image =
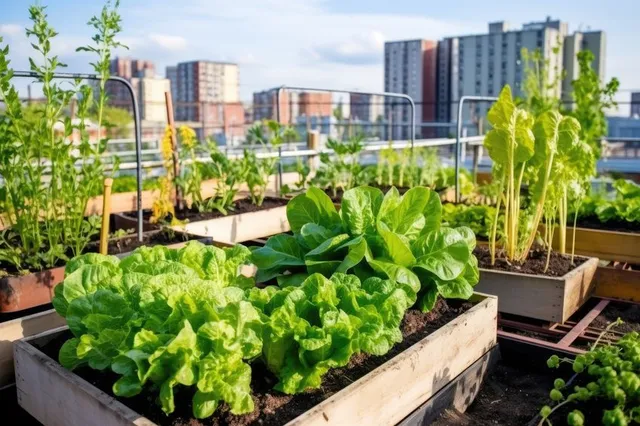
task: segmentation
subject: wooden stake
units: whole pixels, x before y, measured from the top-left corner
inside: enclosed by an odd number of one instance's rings
[[[173,165],[173,179],[179,176],[179,161],[178,157],[177,136],[175,125],[171,92],[166,90],[165,95],[165,99],[167,118],[168,125],[171,130],[172,147]],[[176,204],[180,209],[181,205],[181,195],[178,188],[176,186]]]
[[[106,256],[108,247],[109,225],[110,212],[111,208],[111,191],[113,179],[107,177],[104,181],[103,208],[102,217],[102,224],[100,236],[100,253]]]

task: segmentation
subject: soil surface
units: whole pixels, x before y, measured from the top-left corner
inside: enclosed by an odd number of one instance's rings
[[[604,222],[600,221],[598,217],[594,215],[591,216],[579,217],[577,223],[577,227],[609,231],[615,231],[633,233],[640,233],[640,223],[636,222],[631,222],[624,220],[611,220]]]
[[[401,325],[403,340],[384,356],[376,356],[361,354],[353,356],[346,367],[332,370],[323,377],[323,387],[292,396],[271,389],[278,381],[259,361],[252,364],[252,380],[251,384],[255,410],[251,413],[239,416],[231,414],[227,405],[223,403],[211,418],[200,420],[192,418],[191,400],[194,388],[176,387],[175,398],[176,411],[169,416],[164,415],[156,403],[157,392],[146,391],[134,398],[117,398],[122,402],[134,410],[160,425],[181,426],[228,425],[236,426],[247,425],[281,425],[298,416],[379,366],[468,310],[474,305],[469,302],[452,300],[446,301],[440,299],[433,310],[426,314],[416,310],[408,310]],[[86,368],[76,370],[77,374],[108,394],[112,394],[111,387],[118,376],[110,371],[100,372]],[[57,361],[59,348],[70,335],[70,333],[48,343],[41,350]]]
[[[479,267],[482,268],[527,274],[560,277],[564,275],[587,261],[587,258],[575,256],[573,265],[571,262],[571,257],[567,255],[563,255],[553,251],[551,253],[548,270],[543,272],[545,268],[547,255],[547,251],[540,248],[534,248],[530,251],[529,256],[525,262],[521,264],[508,262],[502,257],[500,252],[496,253],[496,258],[495,265],[491,265],[491,255],[488,247],[484,246],[476,246],[474,253],[478,260]]]
[[[164,245],[173,244],[200,238],[198,237],[175,232],[169,229],[162,229],[158,231],[143,232],[143,241],[138,241],[137,233],[120,238],[110,240],[108,244],[108,253],[114,255],[129,252],[143,245],[147,246]],[[99,251],[99,242],[89,244],[87,252],[95,252]]]
[[[621,303],[613,302],[608,304],[604,310],[590,325],[590,327],[604,330],[607,326],[614,322],[619,318],[624,322],[623,324],[613,327],[612,330],[616,335],[625,334],[634,331],[640,332],[640,305],[632,303]]]
[[[432,425],[437,426],[536,426],[540,419],[537,414],[543,405],[551,405],[549,393],[553,386],[553,381],[559,377],[568,382],[573,374],[562,374],[555,370],[541,371],[535,371],[527,370],[525,365],[518,365],[500,361],[484,381],[479,393],[471,406],[463,414],[456,411],[447,411]],[[590,400],[588,404],[570,404],[560,409],[551,416],[551,420],[554,426],[565,426],[567,414],[574,409],[579,409],[584,413],[586,418],[585,425],[601,425],[602,410],[612,408]],[[585,386],[577,379],[571,386],[579,384]]]

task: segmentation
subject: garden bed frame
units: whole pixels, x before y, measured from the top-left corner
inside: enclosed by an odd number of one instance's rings
[[[562,277],[555,277],[517,273],[490,269],[480,268],[480,280],[475,289],[481,292],[498,296],[500,312],[555,322],[563,323],[590,297],[595,286],[594,277],[598,264],[598,258],[591,258]]]
[[[640,233],[623,232],[582,228],[576,228],[575,243],[575,253],[583,256],[596,257],[606,260],[625,262],[636,264],[640,264]],[[570,250],[573,233],[573,228],[567,228],[567,250]],[[554,234],[554,248],[558,249],[559,238],[558,233]]]
[[[289,425],[366,424],[394,424],[400,422],[421,406],[482,357],[496,345],[497,315],[497,298],[476,293],[472,300],[479,302],[466,312],[350,385],[288,423]],[[48,426],[84,426],[91,425],[122,426],[127,425],[150,426],[154,423],[125,406],[114,398],[99,390],[41,352],[38,348],[67,329],[62,327],[17,342],[14,347],[18,403],[36,419]]]
[[[211,238],[213,241],[228,244],[235,244],[266,237],[290,231],[290,226],[288,222],[286,211],[287,205],[258,211],[237,214],[233,214],[206,220],[200,220],[170,227],[177,231],[201,237]]]

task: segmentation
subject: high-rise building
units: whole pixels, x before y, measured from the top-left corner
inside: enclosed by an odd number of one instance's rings
[[[165,92],[171,91],[169,79],[146,77],[134,77],[130,79],[138,100],[140,116],[142,120],[167,123],[165,99]]]
[[[350,115],[352,119],[356,119],[365,122],[373,123],[384,118],[384,97],[379,95],[359,94],[350,94]]]
[[[278,88],[253,93],[253,121],[266,120],[276,120],[277,113],[276,108],[278,101]],[[299,97],[298,92],[293,91],[281,90],[279,96],[279,105],[280,123],[285,124],[290,124],[295,123],[299,113]]]
[[[640,118],[640,92],[635,92],[631,93],[631,99],[630,116],[632,117],[636,117]]]
[[[204,104],[231,103],[239,103],[239,70],[237,64],[208,61],[192,61],[177,64],[176,91],[176,120],[185,121],[205,121],[209,109],[204,108]]]
[[[384,87],[386,92],[402,93],[410,96],[416,104],[415,117],[417,123],[435,121],[436,92],[437,41],[414,40],[386,42],[384,54]],[[396,139],[406,139],[410,137],[410,109],[407,103],[398,99],[386,98],[385,117],[392,127],[392,136]],[[417,137],[421,137],[420,126],[416,132]]]
[[[155,75],[155,66],[151,61],[119,57],[110,60],[110,74],[116,76],[122,77],[130,82],[133,77],[142,77],[146,75]],[[130,94],[123,83],[110,81],[105,87],[109,100],[109,104],[132,111],[132,103]]]
[[[169,80],[170,82],[171,94],[172,100],[174,104],[174,109],[175,107],[175,103],[177,100],[177,88],[178,84],[177,79],[177,66],[167,66],[165,69],[165,78]]]
[[[582,50],[590,50],[594,56],[592,67],[601,80],[605,80],[606,34],[602,31],[592,31],[584,32],[576,31],[575,33],[565,37],[564,42],[564,66],[565,76],[562,83],[562,97],[564,101],[569,102],[573,101],[572,96],[572,87],[571,82],[579,77],[579,66],[577,56]]]
[[[558,79],[562,70],[563,62],[562,41],[567,31],[566,23],[549,19],[545,21],[526,24],[519,30],[510,30],[505,22],[489,23],[489,33],[448,38],[444,39],[439,47],[438,64],[438,106],[437,122],[451,122],[456,120],[457,101],[464,95],[497,96],[505,84],[510,84],[514,96],[521,96],[525,65],[521,55],[523,47],[532,52],[536,49],[540,49],[543,60],[549,61],[548,78],[549,84]],[[484,117],[491,103],[479,103],[472,108],[464,108],[463,122],[472,119],[472,115]],[[560,87],[556,87],[551,95],[560,96]]]

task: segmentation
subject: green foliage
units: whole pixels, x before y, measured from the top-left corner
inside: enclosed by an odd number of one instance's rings
[[[602,85],[599,76],[592,67],[594,56],[590,50],[584,50],[578,53],[579,75],[572,83],[575,108],[567,112],[581,123],[580,139],[588,144],[599,159],[601,152],[600,138],[607,135],[607,123],[604,110],[618,106],[614,99],[620,84],[617,78],[613,78],[607,83]]]
[[[215,209],[225,215],[234,210],[234,200],[241,184],[244,180],[247,173],[244,162],[230,159],[223,153],[219,150],[215,144],[209,142],[209,151],[212,161],[212,178],[216,180],[216,194],[197,207],[202,211],[211,211]]]
[[[580,124],[572,117],[564,116],[556,110],[547,110],[534,117],[513,103],[510,87],[505,85],[498,100],[489,111],[488,119],[493,127],[485,137],[484,144],[493,162],[493,179],[500,185],[497,209],[500,213],[504,203],[504,232],[503,245],[506,258],[510,261],[521,262],[526,259],[538,232],[538,226],[544,215],[547,227],[545,241],[548,247],[547,268],[556,218],[560,218],[561,251],[565,251],[566,223],[570,199],[580,200],[595,170],[595,159],[589,146],[579,138]],[[495,262],[498,216],[495,216],[490,237],[490,249]],[[523,183],[528,183],[529,208],[525,211],[521,190]]]
[[[253,411],[253,402],[250,395],[251,369],[247,362],[260,355],[262,348],[262,323],[259,312],[246,300],[242,289],[250,279],[238,275],[238,267],[249,259],[250,251],[241,245],[226,250],[191,242],[178,251],[161,246],[139,248],[129,257],[121,261],[114,257],[92,254],[77,257],[67,264],[65,281],[56,287],[53,303],[58,313],[65,317],[74,336],[62,346],[59,356],[60,363],[67,368],[73,369],[85,365],[98,370],[110,369],[121,377],[113,384],[113,393],[118,396],[131,397],[141,392],[143,388],[158,389],[161,408],[167,414],[175,410],[173,389],[178,385],[194,388],[193,413],[196,418],[209,417],[223,400],[235,415]]]
[[[601,338],[613,327],[622,323],[619,319],[607,327],[595,344],[587,353],[579,355],[574,359],[553,357],[548,360],[549,368],[558,368],[561,363],[571,363],[574,372],[578,374],[578,378],[585,386],[574,386],[572,390],[562,379],[556,379],[550,397],[556,404],[552,407],[546,406],[541,409],[539,425],[551,424],[550,416],[557,410],[568,404],[576,404],[578,408],[571,411],[567,417],[567,425],[578,426],[585,424],[585,416],[579,408],[588,406],[596,402],[608,408],[604,410],[600,419],[589,419],[595,421],[600,420],[602,425],[617,426],[630,424],[640,421],[640,372],[637,368],[640,364],[640,335],[636,332],[627,333],[615,344],[599,344]]]
[[[99,110],[92,111],[92,119],[100,120],[100,116],[105,127],[109,130],[110,135],[115,138],[124,138],[129,136],[132,131],[129,127],[133,122],[133,118],[131,113],[125,109],[106,105],[104,104],[101,115]]]
[[[448,298],[469,298],[478,279],[477,259],[471,254],[475,244],[475,237],[469,228],[463,227],[457,229],[441,227],[441,204],[437,194],[424,187],[413,188],[401,197],[394,187],[385,195],[378,189],[370,187],[358,187],[344,192],[340,213],[337,212],[329,197],[320,189],[312,188],[292,199],[287,206],[287,217],[294,235],[280,235],[270,238],[264,247],[254,250],[252,254],[254,264],[258,267],[257,280],[261,283],[276,278],[282,287],[315,273],[320,273],[327,277],[336,272],[346,273],[351,271],[362,279],[374,276],[392,279],[409,293],[421,294],[421,307],[426,311],[432,308],[438,295]]]
[[[88,22],[96,31],[92,44],[78,49],[95,53],[98,57],[91,65],[100,77],[97,98],[94,99],[93,88],[80,80],[70,83],[59,83],[52,76],[66,66],[51,52],[57,32],[49,25],[44,6],[31,6],[29,10],[32,26],[26,32],[40,60],[29,59],[30,68],[41,84],[46,103],[36,108],[23,108],[13,83],[13,72],[8,62],[9,47],[0,48],[0,95],[6,106],[0,121],[0,174],[3,178],[4,194],[2,205],[7,229],[0,234],[0,260],[19,271],[40,269],[57,265],[82,252],[92,237],[96,234],[99,220],[84,217],[89,198],[101,192],[104,169],[102,157],[107,141],[101,133],[103,124],[102,113],[106,99],[104,86],[109,76],[110,51],[121,44],[114,39],[121,29],[117,1],[114,6],[107,4],[99,15]],[[91,141],[85,125],[90,109],[98,110],[98,141]],[[65,112],[74,97],[77,97],[77,124],[73,124]]]
[[[362,136],[356,136],[344,142],[335,139],[329,138],[327,142],[327,147],[335,152],[333,156],[326,153],[321,153],[320,156],[322,167],[317,173],[313,180],[314,184],[322,188],[330,188],[336,198],[338,190],[345,191],[355,186],[360,180],[360,174],[362,169],[359,163],[359,156],[364,146]]]
[[[487,241],[490,239],[492,225],[495,219],[496,209],[494,206],[484,205],[473,205],[448,203],[443,205],[443,210],[442,217],[443,223],[450,227],[455,228],[462,226],[468,226],[478,238]],[[498,225],[498,239],[502,239],[502,227]],[[503,216],[499,220],[499,225],[503,225]]]
[[[540,49],[538,48],[531,52],[526,48],[521,49],[521,55],[524,66],[524,77],[522,85],[522,90],[525,98],[517,101],[518,105],[534,115],[559,108],[559,97],[563,75],[558,69],[557,63],[552,69],[549,58],[545,59]],[[560,48],[556,46],[553,50],[554,54],[558,54]]]
[[[615,192],[612,196],[604,196],[600,194],[593,194],[585,199],[581,205],[578,214],[581,218],[597,217],[601,222],[606,223],[612,221],[623,221],[640,224],[640,185],[636,184],[631,181],[622,179],[617,179],[613,184]]]

